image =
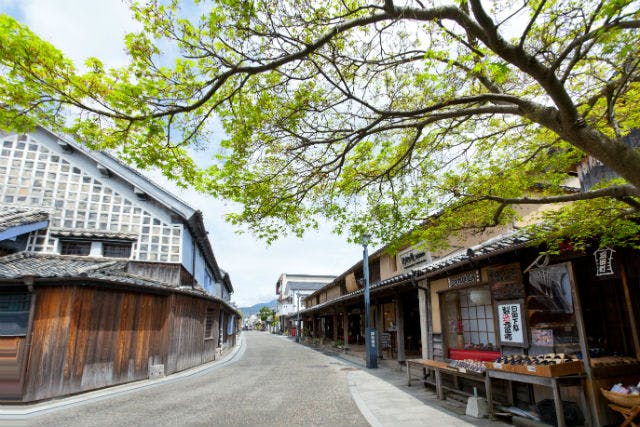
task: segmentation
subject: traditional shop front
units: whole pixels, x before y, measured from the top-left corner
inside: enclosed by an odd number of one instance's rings
[[[376,328],[378,335],[378,358],[395,359],[402,364],[407,357],[415,357],[420,354],[420,322],[417,288],[410,275],[404,275],[392,280],[372,283],[370,317],[371,326]],[[319,343],[354,349],[364,345],[364,302],[362,289],[315,305],[308,302],[310,306],[299,314],[303,324],[303,336]]]
[[[640,258],[637,252],[621,249],[576,253],[569,251],[557,256],[539,256],[539,250],[526,247],[526,242],[512,236],[479,245],[466,253],[433,263],[419,273],[417,279],[428,306],[421,321],[427,344],[423,349],[423,358],[449,363],[453,360],[464,360],[472,369],[479,366],[479,380],[487,379],[489,399],[527,408],[548,398],[555,403],[555,415],[563,412],[561,401],[576,402],[588,424],[601,426],[618,421],[619,415],[610,409],[600,389],[608,390],[616,383],[637,384],[640,379],[640,346],[638,336],[638,324],[640,305]],[[450,389],[467,392],[479,384],[456,378]]]

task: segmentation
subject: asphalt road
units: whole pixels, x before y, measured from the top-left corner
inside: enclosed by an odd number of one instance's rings
[[[63,426],[67,427],[118,426],[368,426],[349,393],[346,375],[351,368],[331,358],[291,342],[287,339],[262,332],[245,332],[246,346],[244,353],[234,362],[212,371],[94,402],[88,402],[30,418],[25,423],[31,426]]]

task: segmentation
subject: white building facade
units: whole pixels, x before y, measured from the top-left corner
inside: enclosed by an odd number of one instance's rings
[[[294,314],[299,310],[304,309],[304,298],[334,280],[336,276],[326,275],[313,275],[282,273],[276,284],[277,306],[277,314],[280,320],[280,332],[285,332],[296,326],[291,322],[287,322],[286,317]]]
[[[0,205],[44,208],[48,214],[48,224],[12,239],[4,239],[3,253],[22,251],[53,254],[116,258],[122,258],[141,262],[171,264],[182,267],[180,286],[188,285],[229,302],[233,289],[228,275],[217,264],[200,211],[194,209],[107,153],[93,151],[64,137],[39,127],[29,134],[4,135],[1,139],[0,158]],[[154,268],[148,267],[145,274]]]

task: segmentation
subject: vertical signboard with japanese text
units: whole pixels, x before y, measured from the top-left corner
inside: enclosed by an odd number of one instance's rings
[[[497,316],[500,340],[501,345],[523,347],[528,346],[527,334],[525,328],[525,323],[523,305],[523,300],[516,300],[514,301],[504,301],[497,305]]]

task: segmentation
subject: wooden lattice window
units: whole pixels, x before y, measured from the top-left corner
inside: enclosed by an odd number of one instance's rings
[[[103,257],[124,258],[130,258],[131,254],[131,243],[108,243],[104,242],[103,245]]]
[[[61,241],[61,249],[60,253],[63,255],[68,255],[89,256],[91,249],[91,242],[85,241]]]

